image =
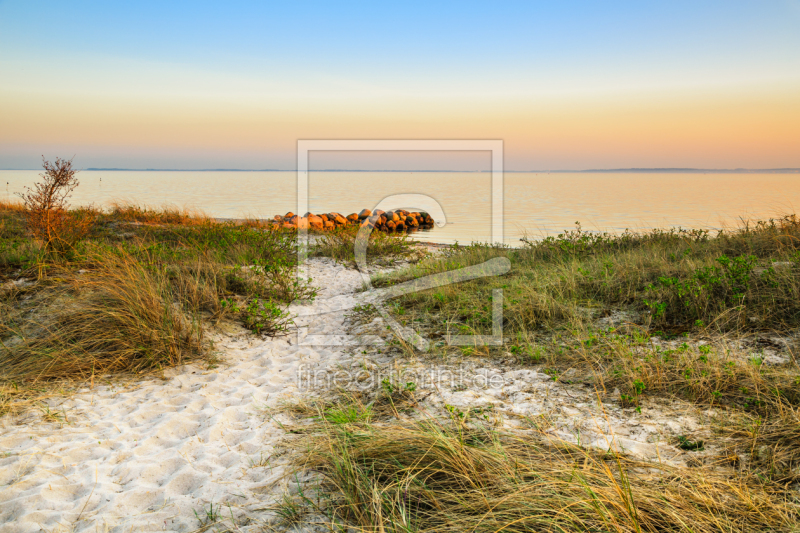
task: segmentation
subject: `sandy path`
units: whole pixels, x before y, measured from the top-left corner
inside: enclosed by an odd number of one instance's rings
[[[277,422],[264,412],[300,395],[296,378],[301,364],[310,369],[334,367],[345,354],[342,350],[297,345],[296,335],[279,339],[223,338],[215,345],[223,354],[224,364],[212,371],[189,365],[173,372],[166,380],[146,380],[122,391],[106,385],[83,391],[57,406],[67,414],[67,425],[38,422],[15,426],[7,418],[0,423],[0,533],[52,531],[191,531],[200,526],[194,511],[202,516],[212,502],[227,517],[266,515],[268,511],[256,511],[282,492],[281,481],[285,471],[279,458],[266,461],[285,434]],[[310,334],[341,334],[345,326],[344,312],[326,312],[339,307],[352,307],[362,280],[358,273],[323,259],[310,260],[310,274],[321,293],[310,306],[292,306],[291,311],[301,316],[296,320]]]

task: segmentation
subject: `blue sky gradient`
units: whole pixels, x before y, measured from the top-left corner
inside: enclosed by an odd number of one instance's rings
[[[73,151],[88,165],[180,166],[290,167],[297,138],[331,137],[346,138],[504,138],[512,168],[582,168],[603,166],[800,166],[794,132],[780,117],[797,118],[800,79],[800,0],[660,2],[424,2],[384,3],[138,2],[133,3],[16,1],[0,0],[0,122],[0,167],[31,166],[43,150]],[[706,159],[682,147],[679,137],[667,152],[656,148],[674,142],[666,133],[670,105],[688,117],[697,115],[711,154]],[[715,120],[748,109],[742,128],[762,127],[778,137],[746,154],[732,146],[728,131],[713,132]],[[567,123],[547,157],[535,149],[543,140],[524,128]],[[643,117],[652,112],[651,146],[624,147]],[[626,132],[599,133],[607,123],[612,129],[639,112]],[[188,139],[175,143],[159,135],[167,129]],[[569,114],[574,108],[593,118],[586,122]],[[703,102],[725,102],[712,113]],[[615,139],[599,156],[597,145]]]

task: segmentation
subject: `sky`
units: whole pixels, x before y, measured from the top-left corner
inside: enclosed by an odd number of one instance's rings
[[[41,158],[74,157],[77,167],[295,169],[297,139],[503,139],[505,168],[515,170],[651,167],[762,168],[800,167],[800,0],[648,1],[363,2],[149,2],[0,0],[0,168],[38,168]],[[487,157],[388,155],[377,160],[355,153],[314,157],[319,168],[426,167],[469,169],[486,163]]]

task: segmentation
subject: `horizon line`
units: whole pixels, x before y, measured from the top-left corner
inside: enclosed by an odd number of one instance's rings
[[[681,167],[632,167],[630,168],[593,169],[576,170],[572,169],[506,169],[502,172],[511,173],[609,173],[614,172],[653,173],[800,173],[800,167],[772,168],[751,169],[747,168],[723,169],[712,169]],[[196,169],[174,168],[131,168],[109,167],[89,167],[77,170],[80,171],[158,172],[297,172],[297,169],[249,169],[227,168],[204,168]],[[438,173],[490,173],[492,170],[470,170],[416,169],[399,170],[395,169],[317,169],[308,172],[415,172]],[[26,171],[41,170],[41,168],[0,168],[4,171]]]

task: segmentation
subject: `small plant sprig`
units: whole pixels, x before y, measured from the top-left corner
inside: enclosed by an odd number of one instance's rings
[[[677,447],[683,450],[688,451],[700,451],[704,450],[704,440],[693,441],[682,435],[678,437],[678,442]]]
[[[200,522],[201,526],[203,526],[214,523],[218,521],[220,517],[219,510],[219,506],[215,509],[212,501],[208,509],[202,508],[202,515],[197,512],[197,510],[194,510],[195,518]]]
[[[263,301],[258,298],[254,298],[247,303],[243,311],[243,320],[246,327],[256,334],[260,334],[265,333],[271,335],[275,335],[285,332],[294,322],[290,317],[290,313],[271,301]]]

